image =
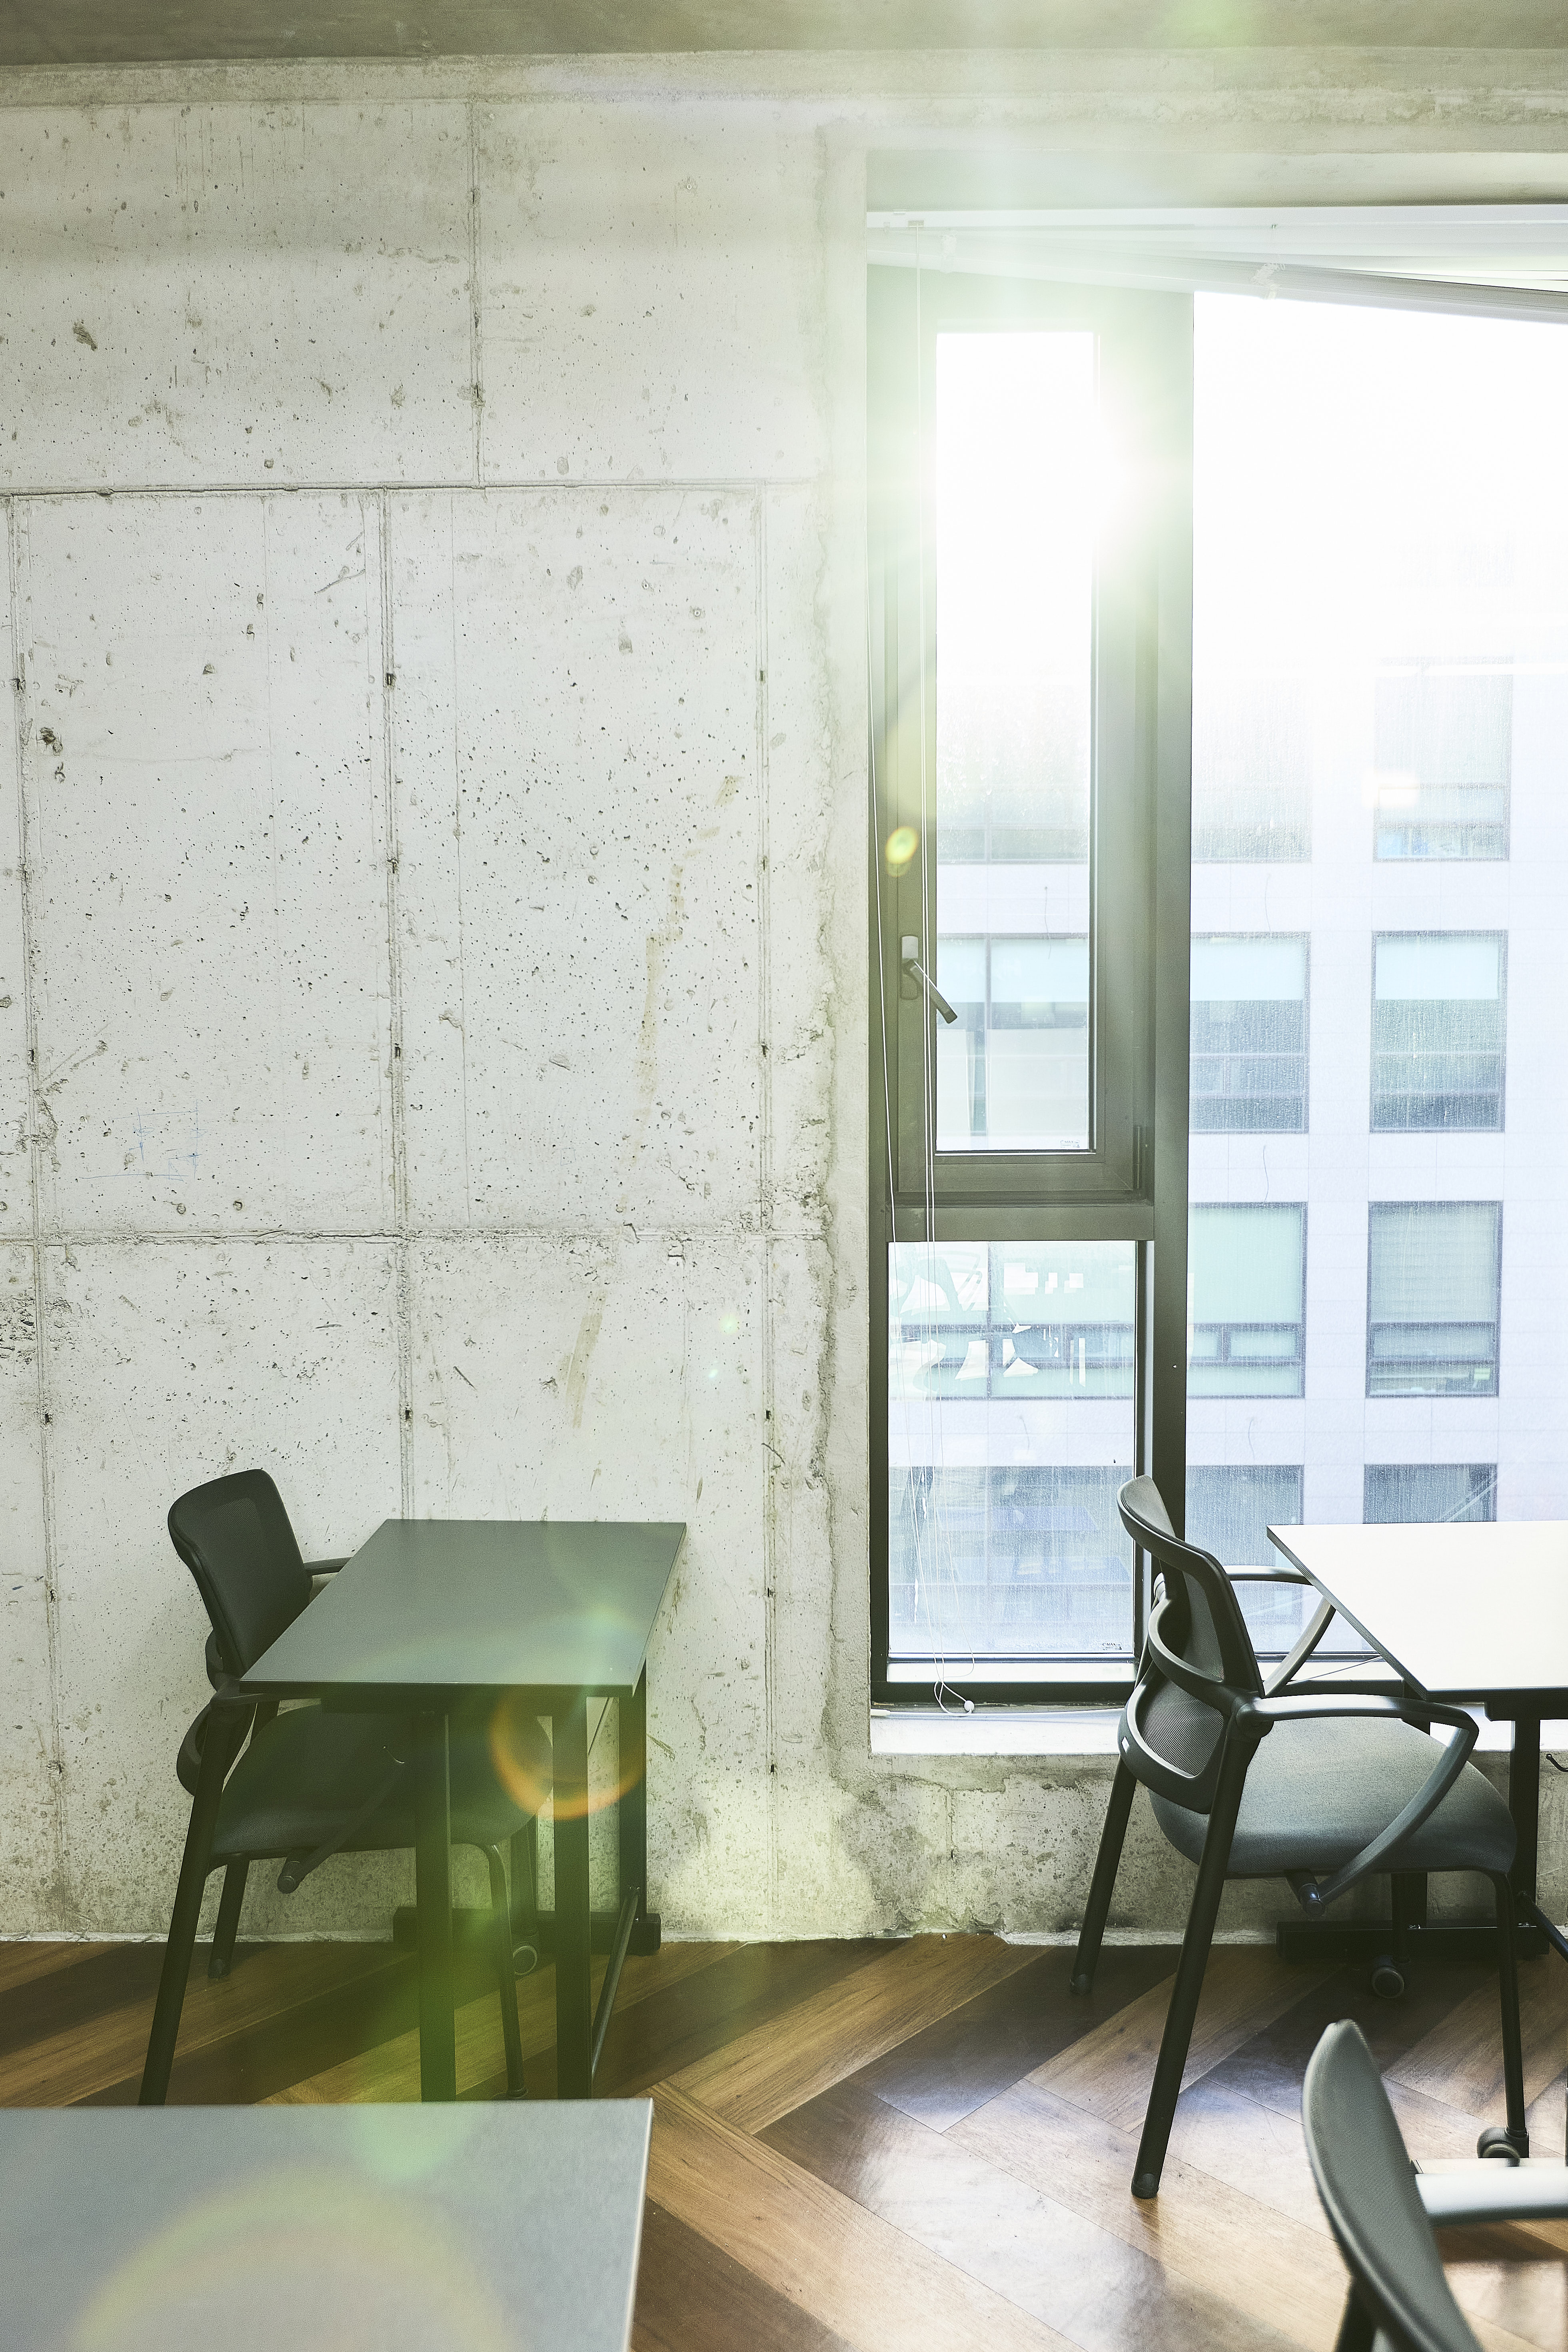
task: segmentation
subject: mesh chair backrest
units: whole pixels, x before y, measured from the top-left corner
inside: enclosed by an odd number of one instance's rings
[[[1137,1545],[1149,1552],[1171,1595],[1184,1603],[1184,1612],[1175,1612],[1176,1622],[1167,1627],[1167,1638],[1184,1659],[1199,1673],[1235,1690],[1260,1696],[1263,1685],[1256,1654],[1231,1581],[1216,1558],[1176,1538],[1158,1488],[1152,1478],[1142,1475],[1123,1485],[1117,1498],[1123,1525]]]
[[[1448,2288],[1432,2230],[1421,2202],[1404,2143],[1372,2054],[1357,2025],[1346,2020],[1330,2026],[1312,2054],[1304,2081],[1303,2122],[1309,2156],[1327,2218],[1368,2314],[1397,2352],[1479,2352],[1478,2342]]]
[[[311,1583],[279,1492],[268,1473],[254,1469],[211,1481],[183,1495],[169,1510],[168,1528],[174,1547],[195,1580],[228,1672],[243,1675],[311,1598]]]

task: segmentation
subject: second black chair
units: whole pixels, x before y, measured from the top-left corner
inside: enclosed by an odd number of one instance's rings
[[[330,1711],[314,1705],[279,1709],[231,1696],[231,1678],[242,1677],[313,1597],[312,1577],[342,1562],[305,1563],[275,1484],[264,1471],[247,1471],[208,1482],[181,1496],[169,1512],[170,1538],[196,1584],[212,1624],[206,1660],[216,1695],[184,1735],[176,1767],[193,1803],[142,2085],[141,2104],[163,2103],[206,1881],[215,1867],[226,1871],[214,1940],[212,1974],[227,1972],[250,1862],[280,1858],[279,1889],[288,1894],[333,1853],[413,1848],[415,1840],[410,1725],[399,1717]],[[522,2089],[521,2049],[514,1977],[512,1921],[502,1847],[528,1826],[531,1816],[498,1780],[489,1758],[486,1721],[452,1725],[450,1786],[452,1841],[483,1852],[489,1874],[494,1953],[510,2091]],[[549,1785],[545,1765],[533,1785]]]
[[[1177,1538],[1155,1484],[1143,1476],[1124,1485],[1118,1501],[1125,1529],[1153,1563],[1154,1597],[1137,1683],[1118,1727],[1119,1759],[1071,1981],[1076,1992],[1090,1990],[1136,1786],[1146,1786],[1162,1831],[1198,1872],[1133,2176],[1135,2197],[1157,2194],[1223,1888],[1227,1879],[1283,1876],[1312,1917],[1371,1874],[1482,1873],[1492,1881],[1498,1929],[1507,2125],[1482,2134],[1479,2154],[1528,2155],[1511,1889],[1515,1832],[1505,1801],[1467,1759],[1477,1738],[1474,1720],[1456,1707],[1293,1684],[1333,1613],[1323,1602],[1293,1651],[1265,1682],[1229,1574],[1215,1558]],[[1453,1730],[1446,1746],[1424,1735],[1434,1721]]]

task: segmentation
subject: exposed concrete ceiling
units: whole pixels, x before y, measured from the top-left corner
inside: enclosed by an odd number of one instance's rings
[[[1568,47],[1568,0],[773,0],[764,8],[755,0],[0,0],[0,67],[249,59],[408,58],[779,50],[848,51],[983,48],[1153,50],[1285,47],[1549,49]]]

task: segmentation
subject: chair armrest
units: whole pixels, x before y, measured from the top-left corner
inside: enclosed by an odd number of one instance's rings
[[[1296,1569],[1244,1567],[1246,1568],[1227,1568],[1225,1572],[1231,1582],[1263,1582],[1310,1585],[1310,1580]]]
[[[1417,2174],[1415,2182],[1429,2221],[1436,2228],[1537,2220],[1568,2220],[1568,2167],[1555,2162],[1514,2166],[1487,2160],[1443,2174]]]
[[[1457,1780],[1475,1746],[1479,1727],[1464,1710],[1426,1700],[1404,1701],[1370,1695],[1289,1695],[1265,1697],[1253,1703],[1257,1714],[1271,1724],[1334,1717],[1401,1720],[1423,1729],[1434,1721],[1446,1723],[1456,1731],[1420,1790],[1384,1829],[1337,1872],[1321,1884],[1306,1873],[1290,1874],[1290,1882],[1303,1910],[1315,1916],[1363,1878],[1383,1869],[1390,1853],[1433,1814]]]
[[[306,1573],[312,1578],[335,1574],[347,1565],[349,1556],[304,1562]]]
[[[1335,1614],[1334,1603],[1324,1597],[1303,1632],[1274,1673],[1265,1680],[1265,1696],[1272,1696],[1285,1689],[1316,1650]]]

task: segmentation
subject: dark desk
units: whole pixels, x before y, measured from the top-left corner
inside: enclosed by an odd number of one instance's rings
[[[404,2352],[533,2352],[549,2346],[585,2352],[625,2352],[630,2339],[652,2106],[640,2099],[560,2108],[470,2103],[428,2113],[420,2106],[17,2110],[0,2112],[0,2300],[5,2339],[16,2347],[100,2346],[124,2352],[337,2352],[344,2343],[396,2345]]]
[[[448,1714],[485,1698],[552,1718],[555,1910],[553,1916],[559,2096],[586,2098],[626,1951],[658,1948],[658,1921],[646,1912],[646,1650],[686,1529],[678,1523],[511,1522],[389,1519],[255,1664],[240,1687],[247,1698],[316,1697],[327,1706],[411,1714],[416,1719],[416,1892],[422,2097],[456,2098],[449,1839]],[[596,2013],[592,2003],[587,1708],[591,1697],[617,1700],[621,1747],[617,1769],[620,1890],[609,1968]]]
[[[1440,1702],[1481,1705],[1489,1717],[1514,1724],[1509,1797],[1519,1844],[1512,1878],[1522,1950],[1541,1949],[1542,1937],[1568,1958],[1568,1940],[1538,1907],[1537,1877],[1542,1721],[1568,1717],[1568,1522],[1498,1522],[1269,1528],[1270,1541],[1329,1599],[1411,1693]],[[1428,1947],[1490,1954],[1490,1929],[1431,1927],[1415,1918],[1408,1923]],[[1293,1927],[1281,1932],[1281,1949],[1309,1936],[1317,1953],[1327,1937],[1368,1943],[1383,1930]]]

